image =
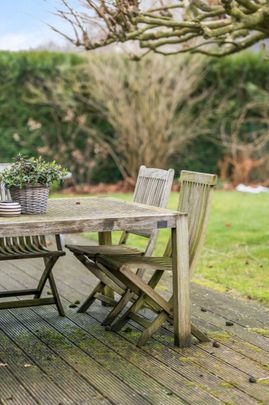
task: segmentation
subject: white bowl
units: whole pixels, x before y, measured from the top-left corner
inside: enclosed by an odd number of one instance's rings
[[[0,216],[17,216],[21,214],[21,207],[19,203],[11,201],[0,201]]]

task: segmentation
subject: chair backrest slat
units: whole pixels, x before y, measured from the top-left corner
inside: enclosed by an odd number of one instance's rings
[[[172,169],[167,170],[150,168],[141,165],[138,175],[133,197],[133,201],[139,203],[159,207],[166,207],[172,186],[174,175],[174,170]],[[150,255],[154,248],[158,231],[153,231],[144,229],[146,230],[138,231],[124,232],[120,240],[120,243],[126,243],[129,234],[132,233],[149,239],[146,249],[145,254]]]
[[[148,168],[144,166],[141,166],[139,172],[133,197],[133,201],[138,203],[161,207],[167,204],[168,199],[171,189],[174,176],[174,169],[164,170],[160,169]]]
[[[180,189],[178,209],[179,211],[188,213],[189,235],[190,267],[190,273],[192,274],[203,247],[209,215],[211,199],[217,180],[217,176],[211,174],[186,171],[182,171],[180,177],[181,188]],[[171,239],[166,247],[165,256],[171,255]]]

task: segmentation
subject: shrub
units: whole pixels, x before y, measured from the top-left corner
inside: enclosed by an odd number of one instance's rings
[[[67,174],[67,170],[62,167],[54,161],[52,162],[45,162],[42,157],[36,158],[26,158],[19,154],[16,158],[15,163],[8,168],[3,171],[0,176],[1,180],[5,183],[6,187],[10,188],[14,187],[19,188],[23,188],[28,186],[32,186],[41,185],[49,187],[54,181],[60,181]]]
[[[81,77],[84,67],[84,57],[79,54],[40,52],[0,52],[0,161],[7,162],[19,153],[36,156],[41,155],[46,159],[51,161],[55,159],[72,171],[76,183],[85,183],[102,181],[107,182],[117,181],[121,176],[105,147],[101,147],[93,136],[100,134],[112,145],[117,142],[117,132],[106,118],[105,114],[100,114],[96,104],[87,104],[79,97],[75,85],[82,78],[85,83],[85,77]],[[269,65],[260,54],[247,52],[234,56],[221,59],[207,59],[207,74],[200,83],[197,95],[208,89],[215,89],[212,99],[212,111],[216,111],[223,100],[227,100],[227,109],[220,114],[213,114],[208,124],[208,134],[200,136],[188,144],[179,146],[170,157],[167,166],[174,166],[177,171],[184,168],[210,172],[217,172],[217,163],[226,152],[219,141],[220,126],[224,120],[232,120],[240,108],[253,99],[262,89],[269,92]],[[195,111],[196,115],[202,114],[199,105]],[[82,119],[87,125],[87,130],[80,124]],[[82,96],[90,100],[87,90]],[[117,158],[122,159],[121,153],[117,152]],[[252,176],[259,175],[257,170]],[[46,97],[40,98],[40,94]],[[53,94],[58,96],[52,98]]]

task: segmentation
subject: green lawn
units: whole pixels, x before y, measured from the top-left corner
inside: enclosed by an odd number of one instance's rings
[[[217,191],[214,195],[213,202],[205,248],[194,278],[195,282],[224,291],[230,290],[250,299],[257,299],[269,306],[269,194],[264,193],[255,195],[232,192]],[[165,230],[160,233],[156,253],[161,255],[170,232]],[[168,206],[174,210],[177,206],[177,193],[172,193]],[[131,243],[139,247],[145,245],[139,237],[133,236]],[[127,199],[131,199],[131,195],[121,194],[113,194],[112,197]],[[91,239],[96,239],[96,235],[88,234]]]

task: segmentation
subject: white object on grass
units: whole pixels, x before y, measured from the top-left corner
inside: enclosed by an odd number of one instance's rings
[[[269,192],[269,188],[262,186],[253,187],[242,184],[238,184],[240,185],[236,186],[236,190],[240,192],[243,192],[257,194],[263,192]]]

